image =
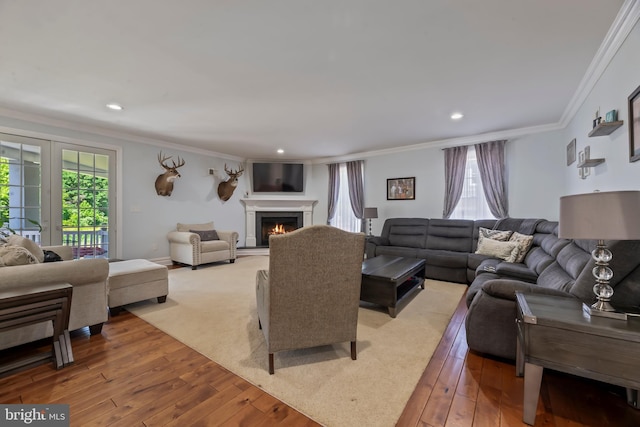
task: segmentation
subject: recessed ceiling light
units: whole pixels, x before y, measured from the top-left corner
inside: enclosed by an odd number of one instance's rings
[[[123,110],[123,107],[120,105],[116,103],[109,103],[105,105],[107,106],[106,107],[113,110],[119,111]]]
[[[462,113],[456,112],[452,114],[451,114],[450,118],[453,120],[458,120],[464,117],[464,115]]]
[[[283,154],[284,152],[284,150],[282,149],[277,149],[277,153],[279,154]]]

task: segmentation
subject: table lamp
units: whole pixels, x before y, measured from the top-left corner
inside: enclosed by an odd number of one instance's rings
[[[560,197],[560,214],[558,235],[560,238],[597,240],[597,247],[591,252],[596,264],[592,271],[596,281],[593,290],[597,297],[597,302],[590,306],[584,305],[585,311],[592,315],[597,315],[606,317],[623,318],[627,317],[616,312],[609,302],[614,292],[609,283],[614,273],[608,265],[612,258],[612,253],[606,246],[604,240],[640,240],[640,219],[637,215],[640,211],[640,191],[623,191],[597,192]]]
[[[364,209],[364,213],[363,217],[364,219],[368,219],[369,229],[369,236],[373,235],[372,234],[371,219],[379,218],[378,217],[377,207],[365,207]]]

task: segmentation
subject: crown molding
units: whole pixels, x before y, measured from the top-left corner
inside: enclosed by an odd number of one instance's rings
[[[89,125],[71,121],[43,116],[0,107],[0,116],[18,120],[21,120],[36,124],[54,127],[69,132],[83,132],[103,137],[117,139],[124,142],[128,141],[135,142],[158,147],[184,151],[200,155],[210,156],[238,162],[244,162],[245,158],[222,153],[158,139],[141,136],[126,132],[109,129],[97,126]],[[77,138],[69,137],[45,130],[39,132],[31,131],[29,136],[46,139],[58,140],[62,142],[67,142],[82,141],[82,138]],[[26,129],[13,129],[14,132],[19,131],[21,135],[25,135]],[[3,125],[0,129],[8,129],[3,131],[8,133],[12,132],[9,127]],[[84,142],[96,143],[85,138]]]
[[[611,61],[630,33],[640,18],[640,0],[626,0],[622,6],[610,28],[583,77],[574,95],[567,106],[559,122],[564,128],[568,125],[593,89]]]
[[[430,148],[445,148],[449,147],[469,145],[497,140],[506,140],[533,134],[554,131],[564,129],[560,124],[548,124],[523,128],[480,134],[470,136],[447,139],[432,141],[411,145],[386,149],[356,153],[343,156],[322,158],[313,160],[312,164],[319,164],[343,162],[355,160],[360,160],[364,158],[382,156]]]

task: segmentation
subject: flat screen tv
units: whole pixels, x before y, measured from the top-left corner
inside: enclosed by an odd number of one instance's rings
[[[303,164],[283,163],[253,163],[253,192],[303,192],[303,183],[304,169]]]

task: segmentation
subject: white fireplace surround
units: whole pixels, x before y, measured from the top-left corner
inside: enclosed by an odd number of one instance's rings
[[[245,243],[246,247],[256,247],[256,212],[303,212],[303,226],[313,225],[313,208],[318,200],[286,198],[242,198],[241,200],[245,206],[246,228],[246,239]]]

